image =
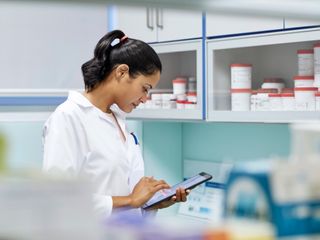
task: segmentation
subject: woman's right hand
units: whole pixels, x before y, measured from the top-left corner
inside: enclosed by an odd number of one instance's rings
[[[135,186],[131,194],[130,193],[131,202],[131,206],[136,208],[140,207],[146,202],[158,191],[162,189],[167,189],[171,187],[163,180],[156,180],[152,177],[144,177],[140,179],[140,180]]]

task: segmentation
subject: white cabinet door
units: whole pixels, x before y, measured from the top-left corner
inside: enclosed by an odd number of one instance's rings
[[[286,18],[285,21],[285,28],[289,28],[302,27],[311,26],[320,25],[320,20],[305,20],[289,18]]]
[[[263,17],[251,16],[237,15],[235,16],[219,14],[207,14],[206,21],[206,28],[207,36],[214,36],[234,34],[238,34],[252,32],[272,30],[279,29],[283,29],[283,18],[277,18]]]
[[[202,37],[202,13],[198,11],[186,11],[167,9],[156,9],[156,20],[158,28],[157,27],[158,33],[158,41],[164,41],[181,39],[200,38]]]
[[[139,7],[134,7],[120,6],[116,8],[114,23],[115,29],[119,29],[123,31],[128,37],[142,40],[146,42],[153,42],[157,41],[157,37],[155,17],[155,11],[153,8]]]
[[[123,30],[129,37],[136,38],[143,40],[146,42],[156,42],[185,39],[198,38],[202,37],[202,12],[186,11],[167,9],[154,8],[136,7],[128,7],[120,6],[116,8],[115,20],[115,28]]]

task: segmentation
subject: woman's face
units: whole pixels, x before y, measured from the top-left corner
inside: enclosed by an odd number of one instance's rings
[[[117,104],[122,111],[129,113],[141,103],[146,103],[148,93],[150,89],[155,88],[158,83],[160,79],[160,72],[158,71],[153,74],[146,76],[141,74],[133,78],[128,75],[126,81],[122,82],[122,86],[119,95],[118,99],[115,100]]]

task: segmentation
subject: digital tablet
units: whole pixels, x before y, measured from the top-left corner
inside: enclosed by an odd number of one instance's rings
[[[147,209],[163,201],[165,201],[169,199],[175,195],[176,193],[176,189],[180,188],[178,187],[183,187],[185,190],[194,188],[195,187],[213,178],[210,174],[203,172],[200,173],[190,178],[173,186],[169,189],[166,189],[158,191],[151,199],[142,206],[143,209]]]

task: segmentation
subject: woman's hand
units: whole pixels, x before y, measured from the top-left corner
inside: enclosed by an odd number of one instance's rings
[[[130,195],[131,203],[130,205],[135,208],[140,207],[152,197],[157,191],[170,188],[170,186],[163,180],[156,180],[152,177],[144,177],[140,179],[140,180],[136,185]]]
[[[187,201],[187,197],[190,192],[190,190],[186,190],[182,188],[178,188],[176,191],[176,195],[169,199],[169,200],[161,202],[150,208],[147,210],[152,210],[165,208],[169,207],[174,204],[180,202],[185,202]]]

